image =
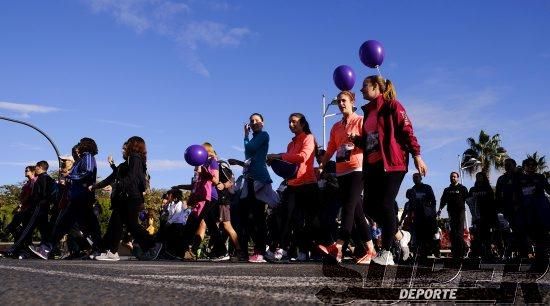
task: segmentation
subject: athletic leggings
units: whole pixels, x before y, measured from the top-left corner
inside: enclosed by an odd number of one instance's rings
[[[56,246],[63,237],[66,234],[77,224],[87,233],[89,234],[92,240],[94,249],[98,249],[98,245],[101,241],[101,235],[99,222],[93,211],[93,205],[95,198],[94,194],[91,192],[86,192],[72,199],[64,209],[60,211],[53,225],[53,229],[50,236],[42,240],[45,244],[52,248]]]
[[[319,228],[320,228],[318,215],[319,205],[318,197],[319,195],[319,189],[317,183],[313,183],[297,186],[288,186],[286,190],[288,200],[286,206],[281,244],[284,249],[290,250],[291,245],[294,241],[302,253],[313,249],[313,241],[318,241],[320,234]],[[294,240],[291,237],[294,236]]]
[[[45,239],[50,233],[50,225],[48,221],[49,203],[44,201],[33,207],[29,207],[26,211],[22,212],[22,219],[23,229],[17,238],[14,242],[13,246],[8,249],[8,251],[14,253],[19,251],[23,248],[32,243],[32,237],[34,230],[38,227],[40,234],[42,239]]]
[[[246,179],[247,189],[248,190],[247,197],[241,200],[239,204],[239,231],[238,233],[239,243],[244,254],[247,255],[248,249],[248,243],[251,235],[253,240],[255,253],[264,254],[266,245],[266,220],[265,203],[257,199],[256,199],[254,191],[254,181],[251,179]]]
[[[397,214],[395,200],[406,172],[385,172],[382,162],[374,164],[369,164],[364,171],[364,191],[366,196],[364,198],[365,202],[366,214],[379,224],[382,230],[382,249],[389,250],[391,245],[394,240],[394,236],[397,231]]]
[[[342,226],[338,238],[347,242],[350,238],[354,225],[361,241],[366,242],[372,239],[369,226],[366,220],[363,210],[363,205],[361,197],[361,194],[363,186],[363,175],[361,171],[356,171],[339,177],[338,176],[339,194],[342,205]]]
[[[139,222],[139,214],[142,209],[142,205],[139,203],[132,200],[121,202],[114,206],[109,222],[107,230],[103,238],[104,239],[105,247],[113,253],[117,252],[122,238],[123,230],[123,225],[126,225],[127,231],[130,232],[135,241],[139,244],[142,249],[146,250],[154,246],[155,242],[153,238]]]

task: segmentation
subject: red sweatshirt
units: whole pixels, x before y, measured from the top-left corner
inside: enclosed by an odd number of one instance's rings
[[[420,155],[420,146],[414,134],[412,125],[408,117],[404,108],[399,101],[395,100],[389,101],[383,101],[383,97],[381,94],[376,100],[369,103],[383,103],[378,113],[378,137],[381,149],[382,159],[385,171],[389,172],[408,171],[408,165],[409,153],[415,156]],[[363,134],[357,144],[364,148],[366,144],[366,135]],[[362,106],[364,113],[364,118],[368,118],[369,108],[367,105]],[[367,158],[363,158],[363,164],[368,163]]]

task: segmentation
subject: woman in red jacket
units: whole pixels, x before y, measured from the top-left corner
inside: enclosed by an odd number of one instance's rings
[[[396,93],[391,80],[385,80],[380,76],[375,75],[365,78],[361,91],[364,99],[370,101],[362,107],[364,114],[363,130],[360,137],[354,134],[350,135],[364,151],[363,165],[365,202],[366,214],[375,220],[382,227],[382,252],[374,259],[375,263],[383,265],[394,265],[393,256],[389,250],[394,239],[398,240],[403,252],[403,260],[407,259],[409,255],[408,244],[410,240],[410,233],[398,230],[395,200],[408,167],[409,154],[413,155],[415,167],[422,176],[426,174],[427,168],[420,155],[420,147],[414,134],[412,126],[404,108],[396,98]]]

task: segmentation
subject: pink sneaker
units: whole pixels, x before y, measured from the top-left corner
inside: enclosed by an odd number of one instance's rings
[[[370,264],[372,259],[376,257],[377,255],[378,254],[374,251],[367,251],[367,252],[363,257],[359,258],[356,262],[356,264],[363,265]]]
[[[256,252],[251,256],[249,257],[248,262],[253,263],[266,263],[266,261],[260,253],[256,253]]]
[[[339,264],[342,260],[342,253],[341,248],[338,247],[336,243],[334,243],[329,246],[319,245],[318,244],[318,249],[324,254],[333,257]]]

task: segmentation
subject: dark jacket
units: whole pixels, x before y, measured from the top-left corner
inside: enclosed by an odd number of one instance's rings
[[[139,154],[132,153],[126,161],[118,165],[109,176],[102,181],[94,185],[94,188],[99,189],[111,185],[113,189],[111,195],[111,201],[128,201],[140,205],[144,203],[144,199],[143,194],[146,189],[146,166]]]
[[[35,183],[34,183],[30,200],[32,207],[43,206],[47,205],[48,207],[56,202],[57,190],[57,184],[54,179],[50,177],[47,173],[42,173],[37,176]]]
[[[435,196],[433,190],[431,186],[426,184],[420,183],[407,190],[406,195],[410,203],[409,208],[410,211],[414,211],[417,218],[426,218],[435,217],[436,213],[436,201]]]
[[[479,185],[477,184],[470,188],[469,197],[472,197],[476,203],[477,208],[479,211],[479,216],[483,222],[494,224],[497,220],[497,210],[494,199],[494,191],[490,185]]]
[[[378,113],[378,134],[384,168],[386,172],[408,171],[408,166],[409,152],[414,156],[420,155],[420,148],[417,139],[414,135],[413,128],[404,108],[399,101],[395,100],[389,101],[383,101],[383,96],[381,95],[376,100],[370,103],[383,103]],[[361,137],[354,143],[364,149],[366,145],[367,140],[364,132]],[[361,107],[364,113],[364,124],[366,124],[369,111],[367,105]],[[368,162],[366,156],[363,160],[363,170]]]
[[[440,205],[440,210],[444,208],[448,204],[448,211],[450,215],[452,215],[464,213],[465,207],[465,202],[468,195],[468,191],[466,187],[460,184],[454,185],[451,184],[449,187],[445,188],[441,198]]]
[[[518,191],[518,181],[519,173],[505,173],[499,177],[497,181],[495,193],[495,197],[496,205],[498,210],[503,212],[506,217],[509,218],[519,209],[520,199],[520,194]]]

